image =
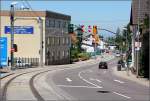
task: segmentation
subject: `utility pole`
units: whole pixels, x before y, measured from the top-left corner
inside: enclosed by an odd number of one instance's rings
[[[128,54],[129,56],[128,52],[128,48],[129,50],[128,46],[129,44],[128,43],[127,30],[126,28],[126,60],[127,70],[127,74],[129,77],[129,72],[128,59]]]
[[[43,38],[43,19],[39,17],[40,27],[40,66],[43,67],[43,43],[44,45]]]
[[[14,66],[14,46],[13,48],[14,42],[14,6],[15,5],[11,4],[10,14],[11,28],[11,48],[10,52],[11,60],[11,70]]]
[[[140,28],[140,0],[138,2],[138,28],[137,41],[138,45],[136,53],[137,53],[136,58],[136,64],[137,68],[135,69],[137,69],[136,74],[137,79],[139,76],[139,42]]]

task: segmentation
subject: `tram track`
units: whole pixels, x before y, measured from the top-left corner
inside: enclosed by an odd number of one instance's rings
[[[14,80],[22,76],[27,74],[27,75],[31,73],[35,73],[35,74],[33,74],[29,80],[29,83],[30,89],[32,92],[34,96],[37,100],[38,101],[44,101],[44,100],[37,90],[34,85],[34,79],[39,75],[46,72],[53,71],[50,69],[51,70],[47,69],[49,70],[42,70],[44,71],[38,70],[32,71],[21,73],[13,77],[7,81],[2,89],[2,93],[1,96],[2,94],[1,101],[7,101],[7,92],[9,87]],[[34,72],[38,72],[36,73]]]

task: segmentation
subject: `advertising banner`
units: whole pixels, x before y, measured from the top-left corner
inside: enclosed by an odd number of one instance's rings
[[[3,66],[1,67],[6,66],[7,66],[7,38],[5,37],[0,37],[0,66]]]

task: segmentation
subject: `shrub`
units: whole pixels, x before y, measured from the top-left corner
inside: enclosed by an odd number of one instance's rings
[[[81,53],[79,53],[78,56],[79,59],[83,61],[86,60],[88,60],[90,58],[90,54],[85,52]]]

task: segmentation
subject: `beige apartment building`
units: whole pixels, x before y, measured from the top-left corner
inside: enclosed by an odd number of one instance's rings
[[[69,63],[70,61],[70,51],[71,41],[70,37],[68,33],[68,24],[69,24],[71,20],[71,16],[58,13],[50,11],[31,11],[27,10],[29,11],[15,11],[15,21],[14,26],[16,27],[14,35],[14,43],[17,44],[18,51],[14,53],[14,57],[36,58],[38,58],[40,59],[40,30],[40,24],[38,20],[39,17],[42,18],[43,22],[43,62],[45,65],[58,64],[62,64]],[[10,48],[11,50],[10,43],[11,45],[10,40],[10,12],[8,11],[1,11],[0,16],[1,28],[0,33],[1,37],[7,37],[7,52],[9,58],[10,56]]]

